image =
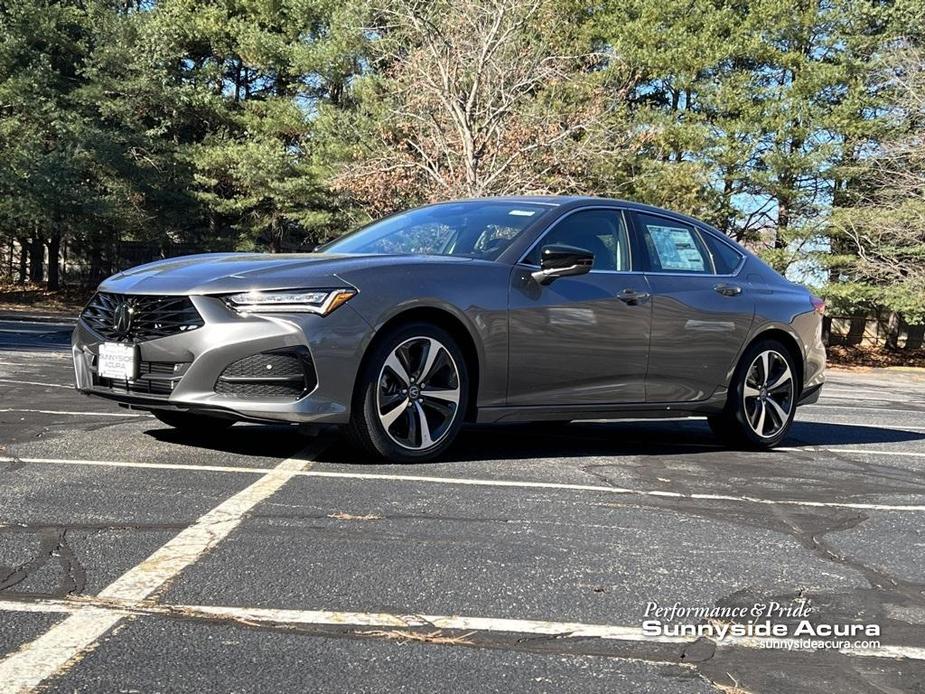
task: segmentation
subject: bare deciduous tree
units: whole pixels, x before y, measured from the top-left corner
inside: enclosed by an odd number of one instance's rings
[[[599,55],[563,55],[542,38],[557,20],[555,3],[548,0],[390,0],[375,7],[376,26],[369,29],[380,64],[386,65],[385,78],[377,85],[381,108],[374,138],[361,144],[357,163],[340,177],[340,183],[366,202],[373,212],[385,212],[406,201],[499,194],[584,192],[589,180],[586,168],[597,158],[625,151],[629,135],[608,132],[607,123],[625,90],[619,85],[605,82],[594,70]]]

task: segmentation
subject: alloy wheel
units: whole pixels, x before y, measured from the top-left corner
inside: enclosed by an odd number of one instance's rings
[[[794,405],[794,382],[792,372],[787,359],[776,350],[766,350],[759,353],[752,362],[747,372],[743,392],[743,402],[745,418],[753,432],[762,438],[772,438],[781,432],[788,423]]]
[[[392,441],[404,448],[412,450],[425,450],[438,444],[445,436],[458,415],[460,396],[460,379],[457,364],[448,350],[440,341],[430,337],[420,336],[405,340],[392,350],[380,370],[377,388],[377,412],[383,429]]]

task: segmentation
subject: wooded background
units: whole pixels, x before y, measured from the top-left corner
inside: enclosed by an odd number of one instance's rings
[[[446,198],[511,193],[589,194],[628,198],[693,214],[744,242],[789,276],[816,287],[840,315],[885,314],[898,326],[925,321],[925,0],[176,0],[0,0],[0,241],[5,249],[1,272],[14,282],[45,282],[53,290],[63,281],[91,284],[120,267],[157,257],[201,250],[258,249],[278,252],[304,249],[369,219],[409,205]]]

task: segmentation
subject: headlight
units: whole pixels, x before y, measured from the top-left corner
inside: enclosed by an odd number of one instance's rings
[[[327,315],[357,294],[355,289],[340,288],[320,290],[250,291],[225,297],[226,304],[238,312],[245,313],[253,312],[266,313],[270,312],[279,313],[306,312]]]

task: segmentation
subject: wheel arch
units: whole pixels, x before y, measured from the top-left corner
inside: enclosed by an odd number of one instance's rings
[[[399,310],[382,323],[374,332],[366,347],[357,373],[362,374],[375,345],[392,330],[399,326],[413,322],[423,322],[435,325],[445,330],[457,341],[466,361],[466,367],[469,377],[467,410],[465,414],[465,421],[475,421],[478,400],[481,354],[476,340],[464,319],[452,311],[445,308],[431,305],[417,305]],[[360,383],[360,379],[355,379],[353,399],[355,401]]]

